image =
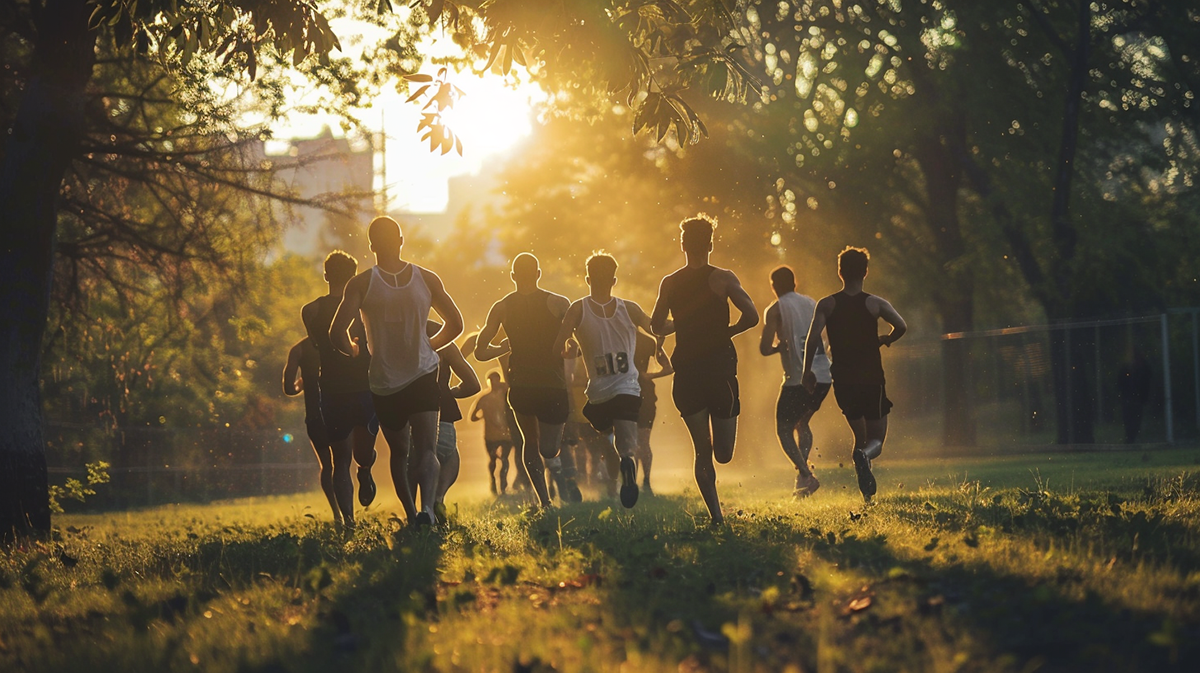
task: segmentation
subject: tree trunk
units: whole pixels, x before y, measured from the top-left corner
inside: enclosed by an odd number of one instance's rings
[[[87,29],[89,10],[86,0],[48,0],[37,19],[38,38],[34,50],[30,76],[20,103],[0,172],[0,210],[5,221],[0,233],[0,375],[6,383],[0,387],[0,536],[50,529],[50,519],[40,383],[41,343],[46,323],[53,272],[57,200],[66,169],[79,150],[84,129],[84,91],[94,63],[95,35]]]

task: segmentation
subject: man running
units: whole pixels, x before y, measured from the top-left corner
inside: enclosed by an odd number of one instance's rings
[[[808,462],[814,439],[808,423],[829,392],[831,384],[830,365],[822,344],[818,343],[813,365],[817,382],[812,393],[803,384],[803,355],[816,304],[813,298],[795,292],[795,275],[789,266],[779,266],[770,275],[771,286],[778,299],[766,309],[759,351],[764,357],[779,353],[784,375],[776,407],[776,429],[782,449],[798,471],[793,495],[798,498],[808,497],[821,486]]]
[[[303,393],[305,406],[305,423],[308,437],[316,455],[320,466],[319,482],[331,508],[335,523],[343,525],[344,521],[333,486],[333,461],[331,447],[321,414],[320,403],[320,392],[318,384],[320,364],[319,354],[307,337],[297,343],[289,350],[283,374],[283,393],[289,397]]]
[[[653,426],[656,416],[657,398],[654,379],[671,375],[674,371],[663,349],[663,338],[650,336],[638,331],[634,359],[638,372],[638,378],[642,402],[637,421],[638,433],[637,459],[640,465],[643,479],[642,490],[646,495],[653,495],[650,482],[653,454],[650,442]],[[660,370],[650,373],[651,360],[657,361]]]
[[[578,357],[570,338],[576,336],[589,377],[586,393],[588,401],[581,411],[592,426],[605,437],[609,478],[619,470],[621,483],[620,500],[624,507],[633,508],[639,496],[635,457],[638,448],[637,423],[642,402],[638,370],[633,362],[638,328],[649,331],[650,320],[636,303],[612,296],[612,289],[616,281],[617,261],[610,255],[598,251],[586,261],[586,281],[590,288],[590,295],[570,304],[554,343],[564,358]],[[619,455],[619,466],[611,460]]]
[[[438,376],[439,398],[438,437],[435,452],[440,465],[434,500],[434,509],[439,520],[446,521],[445,497],[450,487],[456,482],[460,469],[460,460],[455,423],[463,418],[457,400],[470,397],[480,392],[481,388],[477,375],[467,362],[458,346],[452,342],[438,352],[439,360]],[[443,326],[435,321],[428,321],[427,333],[432,338]],[[410,488],[415,493],[418,487],[415,470],[409,470]],[[457,386],[451,386],[452,376],[457,376],[460,382]],[[410,453],[410,463],[414,460]]]
[[[469,418],[472,422],[483,421],[485,448],[487,452],[491,493],[495,495],[503,495],[507,491],[510,455],[514,448],[507,421],[507,386],[503,383],[499,370],[493,370],[487,374],[488,391],[476,400],[469,413]],[[500,469],[497,475],[497,463]]]
[[[437,353],[463,332],[463,317],[436,274],[400,258],[404,240],[399,224],[385,215],[370,222],[368,237],[377,265],[349,280],[329,333],[334,346],[344,354],[357,355],[361,347],[350,339],[348,328],[361,313],[370,349],[369,383],[376,413],[391,451],[391,473],[408,522],[426,526],[437,522],[434,506],[439,469],[436,453],[439,401],[437,375],[439,360]],[[414,460],[413,467],[421,492],[422,512],[418,512],[408,481],[408,438],[405,430],[411,425]],[[443,319],[443,327],[431,338],[425,329],[431,307]]]
[[[522,253],[513,260],[511,276],[517,289],[493,305],[478,338],[475,354],[480,361],[487,361],[509,353],[509,385],[508,400],[514,411],[523,441],[520,459],[542,507],[549,507],[550,501],[544,473],[548,465],[559,478],[558,489],[563,500],[577,501],[581,499],[573,474],[567,474],[559,459],[561,439],[568,412],[564,363],[553,341],[570,302],[564,297],[541,289],[538,284],[542,273],[537,258],[529,253]],[[507,344],[492,345],[502,327],[507,335]]]
[[[714,524],[722,524],[723,517],[717,492],[714,456],[719,463],[726,464],[732,459],[736,436],[737,417],[740,411],[737,377],[737,357],[731,338],[754,327],[759,321],[756,307],[733,272],[708,264],[716,222],[702,214],[681,222],[681,247],[686,257],[686,266],[663,279],[651,319],[654,333],[661,336],[676,333],[676,343],[671,359],[675,372],[673,399],[688,428],[696,455],[694,469],[697,484]],[[729,325],[730,301],[741,312],[737,324]]]
[[[860,490],[868,504],[878,490],[870,462],[881,454],[887,430],[887,416],[892,404],[886,397],[884,373],[879,348],[894,343],[908,331],[904,321],[887,300],[863,292],[863,283],[868,271],[869,254],[866,249],[848,246],[838,255],[838,270],[844,286],[840,292],[824,298],[817,304],[812,323],[805,342],[803,384],[811,394],[816,392],[818,379],[813,365],[823,330],[827,332],[832,358],[831,370],[835,400],[845,416],[854,436],[853,460]],[[878,322],[880,318],[892,326],[891,333],[878,335]]]
[[[357,260],[343,251],[335,250],[328,255],[324,263],[324,277],[328,284],[328,293],[303,306],[301,314],[309,340],[315,346],[320,358],[320,398],[321,412],[333,452],[334,486],[346,525],[353,526],[353,484],[350,474],[351,456],[358,465],[359,501],[364,508],[374,501],[376,488],[370,471],[376,459],[375,439],[378,428],[368,382],[370,355],[362,348],[355,357],[348,357],[334,348],[329,335],[331,325],[347,284],[357,271]],[[354,319],[349,327],[351,337],[361,345],[366,339],[366,332],[361,321]]]

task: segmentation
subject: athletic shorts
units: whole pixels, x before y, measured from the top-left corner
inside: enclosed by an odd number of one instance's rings
[[[647,396],[643,395],[637,420],[637,424],[639,428],[652,428],[656,417],[657,396]]]
[[[379,426],[370,391],[343,393],[321,393],[321,411],[328,438],[331,443],[346,440],[354,427],[365,427],[373,434],[377,434]]]
[[[627,421],[634,422],[638,421],[642,400],[638,395],[620,394],[596,405],[590,402],[583,407],[582,413],[588,420],[593,428],[599,432],[607,434],[613,430],[615,421]]]
[[[566,389],[542,387],[511,387],[508,392],[508,401],[511,407],[516,414],[536,417],[538,421],[551,425],[560,425],[565,423],[569,414],[568,393]]]
[[[892,403],[886,396],[884,385],[864,384],[838,384],[834,383],[833,390],[836,401],[846,418],[851,421],[860,419],[877,420],[887,415],[892,407]]]
[[[435,451],[437,458],[441,462],[458,454],[456,429],[453,422],[439,422],[438,429],[438,436]]]
[[[830,391],[831,383],[817,383],[812,394],[802,385],[781,386],[776,409],[777,426],[790,428],[795,426],[805,415],[817,411]]]
[[[510,440],[485,440],[485,447],[488,455],[503,456],[505,449],[511,451],[513,444]]]
[[[440,408],[440,401],[436,370],[418,378],[399,391],[388,395],[380,395],[372,393],[375,411],[380,425],[387,429],[399,431],[407,425],[412,415],[424,412],[438,412]]]
[[[680,414],[685,417],[707,410],[713,418],[733,418],[740,414],[740,402],[737,375],[713,376],[702,370],[692,371],[685,369],[676,369],[672,393],[673,400]]]
[[[331,443],[328,436],[328,433],[322,420],[318,418],[313,420],[306,419],[306,428],[308,436],[313,445],[319,448],[328,447]]]

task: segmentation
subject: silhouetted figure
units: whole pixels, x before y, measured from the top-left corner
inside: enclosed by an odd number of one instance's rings
[[[761,355],[768,356],[779,353],[784,375],[776,407],[776,429],[782,449],[798,471],[794,491],[794,497],[808,497],[821,486],[809,464],[809,457],[813,444],[813,435],[808,424],[828,394],[831,386],[830,364],[823,344],[818,344],[813,363],[817,383],[811,393],[803,384],[805,345],[816,307],[814,299],[795,292],[795,277],[791,267],[779,266],[770,275],[771,286],[778,299],[766,309],[760,345]]]
[[[562,321],[555,343],[564,358],[582,357],[589,377],[586,393],[588,400],[582,411],[594,429],[604,437],[607,469],[610,480],[621,474],[620,501],[628,509],[636,504],[639,494],[635,456],[638,448],[637,424],[642,403],[639,374],[634,362],[638,329],[650,331],[650,320],[638,304],[612,296],[618,266],[614,257],[604,253],[594,253],[586,262],[586,280],[591,290],[589,295],[571,304]],[[573,336],[578,342],[578,349],[571,341]]]
[[[330,328],[347,284],[357,271],[358,261],[347,253],[336,249],[328,255],[324,263],[324,278],[328,284],[328,293],[302,307],[302,318],[309,339],[318,352],[320,363],[321,412],[332,448],[334,465],[333,482],[346,526],[353,526],[353,483],[350,473],[351,459],[358,464],[359,502],[365,508],[375,499],[376,487],[370,471],[376,459],[375,442],[378,427],[368,381],[370,358],[366,344],[366,331],[361,321],[355,317],[349,328],[350,335],[360,346],[358,355],[350,357],[336,350],[329,337]]]
[[[904,321],[887,300],[863,292],[863,283],[868,272],[869,252],[864,248],[847,247],[838,256],[838,266],[844,289],[823,299],[817,305],[805,345],[803,384],[813,394],[817,389],[817,374],[813,365],[823,331],[827,331],[832,358],[831,371],[835,398],[854,434],[853,460],[860,490],[866,502],[871,503],[877,487],[870,462],[881,454],[887,431],[887,416],[892,406],[886,395],[880,347],[889,346],[908,331]],[[893,327],[888,335],[878,335],[878,322],[880,318]]]
[[[563,428],[568,416],[568,406],[564,363],[554,347],[554,339],[569,304],[565,297],[547,291],[537,286],[542,274],[537,258],[527,252],[514,258],[511,275],[516,289],[491,307],[485,325],[480,332],[475,351],[476,358],[484,362],[509,353],[509,383],[508,400],[514,412],[523,441],[519,456],[542,508],[551,504],[544,473],[548,467],[556,479],[561,496],[567,500],[579,500],[579,491],[574,482],[574,464],[563,464],[560,452]],[[499,344],[492,344],[502,327],[508,337]]]
[[[697,484],[714,524],[723,523],[723,517],[716,488],[714,459],[724,465],[732,460],[740,405],[737,376],[737,357],[731,338],[754,327],[759,321],[756,307],[733,272],[708,264],[716,222],[702,215],[682,221],[681,226],[681,246],[687,261],[685,266],[663,279],[652,315],[653,332],[660,336],[676,333],[676,343],[671,359],[675,372],[673,399],[688,429],[695,451],[694,471]],[[730,301],[741,312],[737,324],[729,325]]]
[[[507,385],[503,383],[500,372],[493,369],[487,376],[489,386],[487,391],[474,402],[469,414],[469,421],[476,422],[482,420],[484,424],[484,440],[488,459],[490,488],[493,495],[502,495],[506,493],[508,484],[509,461],[513,448],[513,444],[507,420]]]
[[[653,495],[650,478],[653,461],[653,450],[651,446],[651,437],[657,409],[657,396],[654,380],[673,374],[674,370],[663,348],[663,337],[654,337],[638,331],[634,359],[638,371],[642,402],[637,422],[638,438],[637,458],[642,472],[642,490],[645,495]],[[657,361],[658,371],[650,371],[652,361]]]
[[[305,421],[307,433],[320,466],[319,482],[330,506],[336,523],[344,523],[334,488],[333,479],[334,467],[331,447],[321,414],[320,403],[319,374],[320,364],[318,352],[307,337],[293,345],[289,352],[283,374],[283,391],[285,395],[294,396],[303,393],[305,406]]]
[[[438,377],[439,401],[438,432],[435,452],[439,465],[437,484],[434,496],[434,509],[438,519],[445,522],[447,514],[445,499],[449,489],[457,480],[461,464],[455,423],[463,419],[457,400],[473,396],[481,391],[481,385],[475,372],[466,361],[459,347],[452,342],[438,351],[439,360]],[[409,486],[414,493],[420,488],[416,481],[416,472],[412,464],[414,457],[410,452]],[[427,325],[427,333],[431,338],[441,329],[442,325],[430,320]],[[460,385],[450,386],[453,376],[459,377]]]
[[[359,345],[351,340],[348,330],[356,316],[362,315],[370,349],[369,383],[376,413],[391,452],[391,471],[396,490],[410,524],[432,524],[437,522],[434,508],[439,468],[436,449],[440,400],[437,374],[439,366],[437,351],[452,343],[463,331],[463,317],[436,274],[400,258],[404,240],[399,224],[389,217],[378,217],[369,225],[368,236],[377,266],[354,277],[348,284],[329,333],[335,347],[344,354],[359,355]],[[416,481],[421,491],[421,512],[417,511],[408,476],[410,424]],[[430,338],[425,328],[431,308],[445,321],[437,334]]]
[[[1150,395],[1153,376],[1153,371],[1148,360],[1142,352],[1134,348],[1119,371],[1118,388],[1126,443],[1130,444],[1135,443],[1140,432],[1145,405]]]

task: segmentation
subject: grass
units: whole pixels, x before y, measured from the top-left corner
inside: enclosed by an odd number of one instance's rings
[[[800,504],[787,499],[790,476],[722,482],[729,524],[711,529],[694,489],[644,500],[630,512],[611,501],[587,502],[531,516],[516,502],[464,502],[448,527],[430,532],[402,529],[391,508],[368,512],[359,530],[347,536],[316,517],[325,515],[315,495],[60,517],[54,539],[0,551],[0,670],[9,671],[431,671],[657,671],[875,671],[1194,670],[1200,636],[1200,450],[942,460],[880,460],[880,504],[865,509],[855,496],[849,466],[822,471],[823,490]]]

